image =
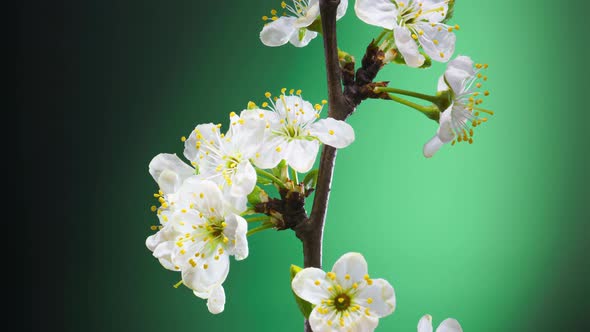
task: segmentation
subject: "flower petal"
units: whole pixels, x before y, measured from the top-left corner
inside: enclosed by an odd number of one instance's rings
[[[278,165],[281,160],[284,159],[285,153],[285,149],[287,145],[287,141],[284,137],[268,133],[258,153],[253,159],[256,166],[263,169],[269,169],[274,167]]]
[[[434,156],[434,155],[444,144],[439,138],[436,134],[434,137],[433,137],[424,145],[423,150],[423,154],[426,158],[430,158]]]
[[[305,15],[302,16],[297,18],[294,25],[298,28],[302,28],[307,27],[312,24],[315,20],[319,18],[320,14],[319,1],[315,0],[309,3],[306,10]]]
[[[309,317],[309,322],[311,327],[314,332],[339,332],[338,319],[337,312],[332,310],[325,314],[319,312],[319,307],[315,307],[312,311]],[[363,331],[359,330],[358,332]]]
[[[172,262],[172,258],[175,247],[174,241],[167,241],[161,243],[157,246],[153,252],[153,256],[157,258],[163,267],[169,270],[174,271],[179,271],[175,268],[175,264]]]
[[[436,330],[436,332],[463,332],[462,328],[458,321],[452,318],[447,318],[440,324]]]
[[[212,292],[213,287],[224,282],[229,272],[229,256],[226,254],[222,254],[218,256],[208,255],[203,258],[197,258],[193,259],[193,264],[187,267],[182,270],[182,279],[184,284],[188,287],[199,292]]]
[[[421,1],[423,13],[418,17],[422,20],[426,20],[430,23],[438,23],[445,19],[448,13],[448,0],[423,0]]]
[[[175,154],[167,154],[163,153],[154,157],[149,164],[149,171],[152,176],[164,193],[173,193],[177,191],[185,179],[195,174],[195,169],[191,167],[184,162]]]
[[[459,94],[463,93],[466,88],[467,82],[475,75],[475,71],[473,62],[470,57],[464,56],[459,56],[454,59],[448,63],[447,68],[444,75],[446,82],[451,88],[455,94]]]
[[[350,287],[354,282],[359,283],[364,281],[364,276],[368,274],[368,270],[367,263],[364,257],[360,253],[351,253],[345,254],[337,260],[333,266],[332,271],[335,275],[340,284],[345,288]],[[346,278],[347,274],[349,278]]]
[[[235,240],[235,244],[232,244],[231,253],[235,256],[236,260],[242,260],[248,257],[249,251],[247,237],[247,223],[245,219],[235,214],[231,214],[225,218],[226,226],[223,232],[230,240]]]
[[[402,54],[407,65],[411,67],[417,67],[421,66],[425,62],[425,58],[418,50],[418,46],[415,41],[411,36],[411,33],[408,28],[404,27],[395,27],[394,30],[395,43],[401,53]]]
[[[229,154],[240,153],[244,159],[249,159],[258,151],[262,142],[264,135],[266,122],[264,118],[267,111],[259,109],[254,109],[250,110],[244,110],[238,115],[234,113],[230,117],[230,127],[226,135],[225,134],[226,139],[224,143],[225,152]]]
[[[454,139],[455,135],[452,129],[453,123],[452,125],[453,119],[453,104],[448,109],[441,113],[439,121],[439,127],[437,131],[437,135],[440,140],[444,143],[448,143]]]
[[[224,308],[226,300],[225,294],[223,286],[220,284],[213,287],[213,288],[209,296],[207,303],[207,307],[211,314],[218,314],[224,311]]]
[[[417,328],[417,332],[433,332],[432,322],[432,318],[431,315],[427,314],[423,316],[420,318]]]
[[[295,26],[295,21],[298,20],[294,17],[281,16],[277,20],[272,22],[265,25],[260,33],[260,38],[263,44],[267,46],[274,47],[283,45],[287,43],[290,39],[293,34],[296,33],[297,29]]]
[[[338,20],[343,17],[346,13],[348,6],[348,0],[341,0],[339,5],[337,9],[337,14],[336,19]]]
[[[296,295],[308,302],[317,305],[321,304],[321,301],[330,297],[330,294],[327,290],[328,284],[326,280],[326,273],[320,269],[316,268],[305,268],[296,274],[292,281],[292,288]],[[318,286],[315,281],[320,281]]]
[[[196,175],[185,180],[179,191],[181,199],[194,203],[194,207],[200,212],[201,212],[206,216],[221,216],[224,208],[224,202],[222,194],[218,186],[210,180],[202,180]]]
[[[289,41],[290,41],[290,43],[296,47],[303,47],[308,45],[311,40],[317,37],[318,33],[304,28],[299,28],[291,37]]]
[[[420,29],[425,33],[419,35],[419,41],[426,54],[427,54],[434,60],[440,62],[445,62],[449,61],[454,52],[455,48],[456,37],[454,33],[450,32],[443,26],[439,25],[434,27],[430,24],[426,23],[415,24]]]
[[[395,292],[392,286],[385,279],[372,279],[372,283],[361,288],[358,294],[358,300],[359,304],[370,309],[370,312],[375,314],[379,317],[383,317],[389,315],[395,310],[396,304]]]
[[[363,21],[368,24],[381,27],[388,29],[393,30],[398,13],[396,6],[389,0],[356,0],[355,5],[355,11],[357,16]]]
[[[290,166],[298,172],[303,173],[308,172],[312,167],[316,159],[319,148],[319,142],[315,140],[311,141],[299,139],[294,139],[287,144],[286,150],[286,154],[285,159]]]
[[[317,137],[322,143],[338,148],[344,148],[351,144],[355,139],[355,134],[353,128],[347,123],[343,121],[332,119],[334,118],[328,118],[317,121],[310,127],[311,135]]]
[[[197,138],[198,134],[203,139],[207,141],[216,140],[216,138],[219,134],[215,125],[211,123],[206,124],[201,124],[195,127],[185,142],[184,152],[184,156],[189,160],[193,162],[198,162],[199,149],[196,148]]]
[[[236,196],[246,196],[251,193],[254,188],[256,184],[257,178],[256,171],[248,160],[244,160],[238,165],[236,169],[236,173],[231,178],[232,182],[230,191],[231,195]]]

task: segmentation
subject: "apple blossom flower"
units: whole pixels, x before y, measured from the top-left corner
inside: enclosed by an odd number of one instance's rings
[[[452,318],[447,318],[437,327],[436,332],[463,332],[462,328],[458,321]],[[419,321],[417,328],[417,332],[433,332],[432,319],[431,315],[426,314]]]
[[[291,5],[284,1],[281,2],[282,16],[275,9],[271,10],[271,17],[263,16],[262,19],[270,22],[265,25],[260,33],[260,39],[264,45],[273,47],[285,45],[288,42],[297,47],[304,47],[313,39],[317,37],[318,33],[309,29],[312,24],[320,17],[319,0],[291,0]],[[337,10],[337,20],[344,16],[348,5],[348,0],[341,0]]]
[[[473,143],[473,129],[487,120],[487,118],[481,116],[481,112],[493,116],[493,111],[484,109],[478,106],[484,101],[481,97],[489,96],[489,90],[481,91],[483,84],[478,80],[487,81],[487,76],[483,75],[482,71],[488,68],[487,64],[474,64],[472,60],[466,56],[458,56],[448,64],[445,74],[439,79],[438,90],[442,93],[450,93],[451,105],[440,114],[439,126],[436,135],[424,145],[423,153],[426,158],[432,157],[444,144],[451,142],[453,146],[456,142],[464,142]]]
[[[231,126],[226,135],[220,132],[221,125],[215,125],[211,123],[198,125],[191,133],[185,144],[184,154],[198,169],[198,173],[204,178],[215,182],[235,197],[244,198],[253,190],[257,180],[256,172],[250,161],[259,149],[264,135],[265,122],[258,117],[259,112],[255,110],[243,110],[239,116],[233,111],[230,115]]]
[[[418,51],[421,46],[426,54],[436,61],[447,62],[454,53],[456,36],[452,33],[454,29],[459,29],[458,25],[450,26],[443,23],[449,12],[449,0],[357,0],[355,4],[355,10],[358,17],[366,23],[384,28],[393,32],[393,38],[396,46],[403,56],[407,65],[413,67],[420,67],[425,63],[425,57]]]
[[[343,148],[349,145],[354,141],[355,137],[353,128],[345,122],[331,118],[319,119],[325,101],[314,106],[302,98],[300,89],[294,94],[292,89],[289,95],[285,95],[286,89],[282,89],[279,97],[271,98],[269,91],[264,95],[270,100],[261,105],[269,109],[263,115],[266,120],[266,137],[260,149],[253,160],[258,167],[265,169],[275,167],[283,158],[294,169],[301,173],[308,172],[312,167],[317,156],[320,142],[338,148]]]
[[[222,312],[225,301],[225,293],[221,285],[225,280],[229,272],[229,256],[233,256],[238,260],[243,260],[248,256],[247,229],[247,222],[240,216],[234,213],[234,209],[229,207],[229,202],[225,200],[221,191],[217,185],[211,181],[203,180],[198,176],[194,176],[185,180],[179,191],[179,203],[169,219],[174,230],[178,236],[172,241],[174,249],[171,255],[174,267],[182,272],[182,280],[183,284],[193,290],[196,296],[209,300],[208,307],[212,313]]]
[[[395,296],[393,287],[383,279],[371,279],[367,273],[367,264],[363,256],[357,253],[346,253],[334,265],[331,272],[325,272],[317,268],[305,268],[295,275],[292,282],[292,288],[296,295],[315,306],[308,318],[313,332],[335,332],[339,331],[358,332],[371,332],[377,327],[379,318],[389,315],[395,310]]]

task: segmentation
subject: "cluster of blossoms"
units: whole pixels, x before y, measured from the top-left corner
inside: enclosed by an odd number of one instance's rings
[[[225,301],[225,292],[222,285],[229,272],[229,257],[233,255],[237,261],[247,258],[249,252],[247,240],[248,224],[244,217],[253,212],[247,207],[248,197],[258,182],[257,172],[275,168],[282,160],[295,171],[303,173],[310,171],[315,161],[320,143],[340,148],[346,147],[354,141],[354,131],[347,123],[329,118],[320,120],[320,114],[326,102],[314,105],[302,98],[300,90],[287,92],[284,88],[279,96],[273,97],[268,92],[260,108],[251,102],[239,115],[233,112],[229,116],[229,131],[222,133],[220,124],[199,124],[184,140],[184,155],[190,163],[186,163],[174,154],[159,154],[150,162],[149,171],[161,190],[155,195],[161,206],[152,208],[157,214],[160,225],[153,228],[158,231],[147,239],[146,245],[166,269],[181,272],[183,284],[193,290],[195,295],[208,301],[208,308],[213,313],[223,312]]]
[[[165,269],[181,273],[181,280],[176,286],[185,285],[198,297],[206,299],[209,312],[217,314],[225,309],[225,292],[223,285],[229,273],[230,256],[241,261],[249,256],[248,236],[260,230],[277,226],[277,217],[269,213],[255,212],[259,197],[252,197],[259,186],[271,183],[282,189],[297,190],[297,173],[311,173],[321,143],[340,149],[346,147],[355,141],[354,129],[344,121],[320,117],[326,101],[313,105],[302,97],[300,90],[283,89],[277,97],[267,92],[260,106],[250,101],[246,110],[229,113],[229,129],[222,133],[221,124],[198,124],[187,137],[183,136],[185,162],[175,154],[158,154],[149,165],[149,171],[160,188],[154,196],[161,205],[152,207],[160,224],[151,228],[157,232],[147,238],[146,244]],[[474,128],[484,123],[493,112],[480,106],[490,91],[482,89],[488,64],[475,64],[469,57],[459,56],[452,60],[456,39],[454,32],[459,26],[445,24],[453,13],[454,0],[356,0],[354,10],[362,21],[384,29],[373,43],[383,52],[384,63],[395,62],[414,67],[428,67],[431,60],[448,63],[447,69],[439,80],[437,96],[430,96],[380,85],[373,91],[388,94],[389,99],[413,107],[439,122],[436,135],[423,146],[424,157],[431,157],[446,143],[473,142]],[[370,278],[364,257],[357,253],[348,253],[341,257],[329,273],[317,268],[299,269],[293,276],[291,286],[298,302],[310,307],[306,315],[314,332],[371,332],[377,327],[379,318],[389,315],[396,309],[395,290],[386,280]],[[304,47],[321,32],[319,0],[294,0],[281,3],[279,12],[275,9],[261,19],[266,22],[260,34],[261,42],[268,46],[279,46],[289,43],[297,47]],[[435,332],[463,332],[457,320],[448,318],[439,325]],[[433,332],[432,317],[425,314],[418,323],[418,332]],[[415,104],[390,93],[411,96],[433,102],[430,108]],[[348,6],[348,0],[341,0],[335,18],[343,18]],[[261,226],[249,230],[249,222],[264,221]],[[293,182],[285,169],[293,170]],[[284,177],[291,185],[287,188]]]

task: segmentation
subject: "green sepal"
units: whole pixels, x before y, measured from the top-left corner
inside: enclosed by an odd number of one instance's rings
[[[251,193],[247,196],[248,202],[253,206],[258,205],[256,204],[264,203],[269,201],[269,197],[267,193],[261,188],[259,186],[255,186],[255,187]]]
[[[321,17],[318,17],[312,24],[306,27],[306,29],[312,31],[320,33],[322,33],[323,30],[322,29]]]
[[[317,183],[318,174],[318,170],[316,169],[314,169],[306,174],[305,178],[303,179],[303,183],[305,187],[306,190],[309,190],[311,188],[315,188],[315,187]]]
[[[260,176],[258,177],[257,178],[257,183],[261,184],[262,185],[268,185],[273,183],[273,181],[269,179],[265,178],[261,176]]]
[[[423,64],[419,67],[417,68],[424,69],[431,67],[432,63],[432,61],[431,57],[427,55],[424,51],[420,51],[420,53],[424,56],[425,60]],[[393,62],[397,64],[406,65],[405,59],[401,53],[402,52],[397,51],[397,55],[393,58],[391,62]]]
[[[304,300],[299,297],[293,292],[293,295],[300,311],[303,314],[304,318],[308,319],[311,312],[313,308],[312,304]],[[290,270],[290,277],[291,283],[297,273],[298,273],[303,269],[300,267],[295,265],[291,265]]]
[[[284,181],[284,180],[288,179],[288,168],[286,160],[281,160],[281,161],[276,167],[272,169],[272,174],[280,179]]]
[[[447,14],[444,20],[441,21],[441,23],[445,23],[451,19],[453,17],[454,13],[455,0],[449,0]]]

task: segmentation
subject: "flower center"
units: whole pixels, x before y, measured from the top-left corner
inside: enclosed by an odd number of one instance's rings
[[[348,295],[344,293],[340,293],[335,297],[333,298],[334,308],[338,311],[345,311],[350,307],[351,303],[351,299]]]

